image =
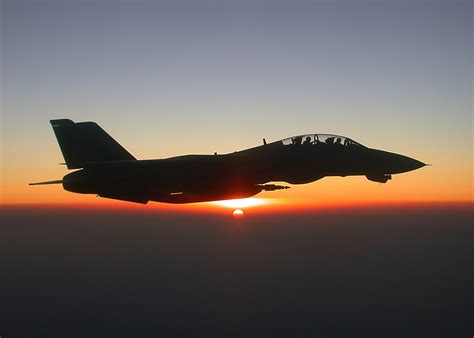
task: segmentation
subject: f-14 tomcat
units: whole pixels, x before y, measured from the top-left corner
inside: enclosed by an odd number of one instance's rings
[[[151,201],[170,203],[190,203],[251,197],[263,191],[271,191],[290,188],[276,183],[301,184],[310,183],[327,176],[346,176],[363,175],[372,181],[384,183],[391,179],[391,175],[410,171],[425,166],[423,162],[401,155],[366,147],[347,137],[324,134],[310,134],[292,137],[267,144],[264,138],[263,145],[240,151],[219,155],[186,155],[163,159],[145,160],[138,160],[118,143],[97,124],[93,122],[84,122],[76,123],[68,119],[57,119],[50,121],[68,169],[79,169],[64,176],[62,180],[34,183],[30,185],[55,184],[62,184],[65,190],[76,193],[93,194],[102,197],[140,203]]]

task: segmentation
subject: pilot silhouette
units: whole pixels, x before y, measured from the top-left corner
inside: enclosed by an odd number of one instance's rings
[[[293,144],[296,145],[301,145],[302,141],[302,137],[298,136],[298,137],[293,138]]]
[[[308,136],[304,139],[306,140],[302,143],[305,145],[311,145],[312,141],[311,143],[311,137]]]

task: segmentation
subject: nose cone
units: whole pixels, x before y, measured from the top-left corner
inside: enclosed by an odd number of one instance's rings
[[[425,166],[425,163],[409,157],[401,155],[397,155],[393,160],[392,158],[392,167],[393,173],[401,173],[410,171],[418,169]]]
[[[403,157],[402,155],[403,159],[401,162],[401,168],[404,169],[404,172],[409,171],[415,170],[425,166],[426,164],[422,162],[412,158],[404,156]]]
[[[386,169],[386,173],[394,174],[407,172],[418,169],[425,166],[426,164],[422,162],[412,158],[394,153],[389,153],[385,152],[382,156],[383,160],[383,165]]]

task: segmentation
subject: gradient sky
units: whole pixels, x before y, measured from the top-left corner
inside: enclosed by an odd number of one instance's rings
[[[89,203],[99,201],[92,195],[80,195],[64,192],[60,186],[28,187],[27,182],[60,179],[68,170],[56,164],[63,160],[49,123],[50,118],[70,118],[76,121],[96,121],[139,159],[158,158],[190,153],[225,153],[261,144],[262,136],[271,141],[302,133],[334,133],[348,136],[367,146],[404,154],[434,165],[407,174],[397,175],[385,185],[367,181],[364,177],[344,178],[326,178],[310,185],[296,186],[286,191],[258,195],[292,203],[320,204],[379,201],[473,201],[472,98],[472,25],[473,5],[471,1],[337,2],[130,2],[103,1],[1,1],[1,99],[2,203]]]

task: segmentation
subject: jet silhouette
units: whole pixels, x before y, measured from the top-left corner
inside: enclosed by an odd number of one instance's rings
[[[29,185],[62,184],[65,190],[76,193],[93,194],[102,197],[146,204],[149,201],[172,203],[189,203],[252,197],[262,191],[271,191],[290,188],[270,182],[285,182],[291,184],[304,184],[313,182],[327,176],[346,176],[363,175],[372,181],[384,183],[391,179],[391,175],[411,171],[425,166],[423,162],[401,155],[366,147],[346,137],[326,134],[311,134],[296,136],[270,143],[263,140],[263,145],[233,153],[218,155],[187,155],[164,159],[138,160],[94,122],[82,122],[76,123],[68,119],[50,120],[68,169],[80,169],[64,176],[62,180],[33,183]]]

